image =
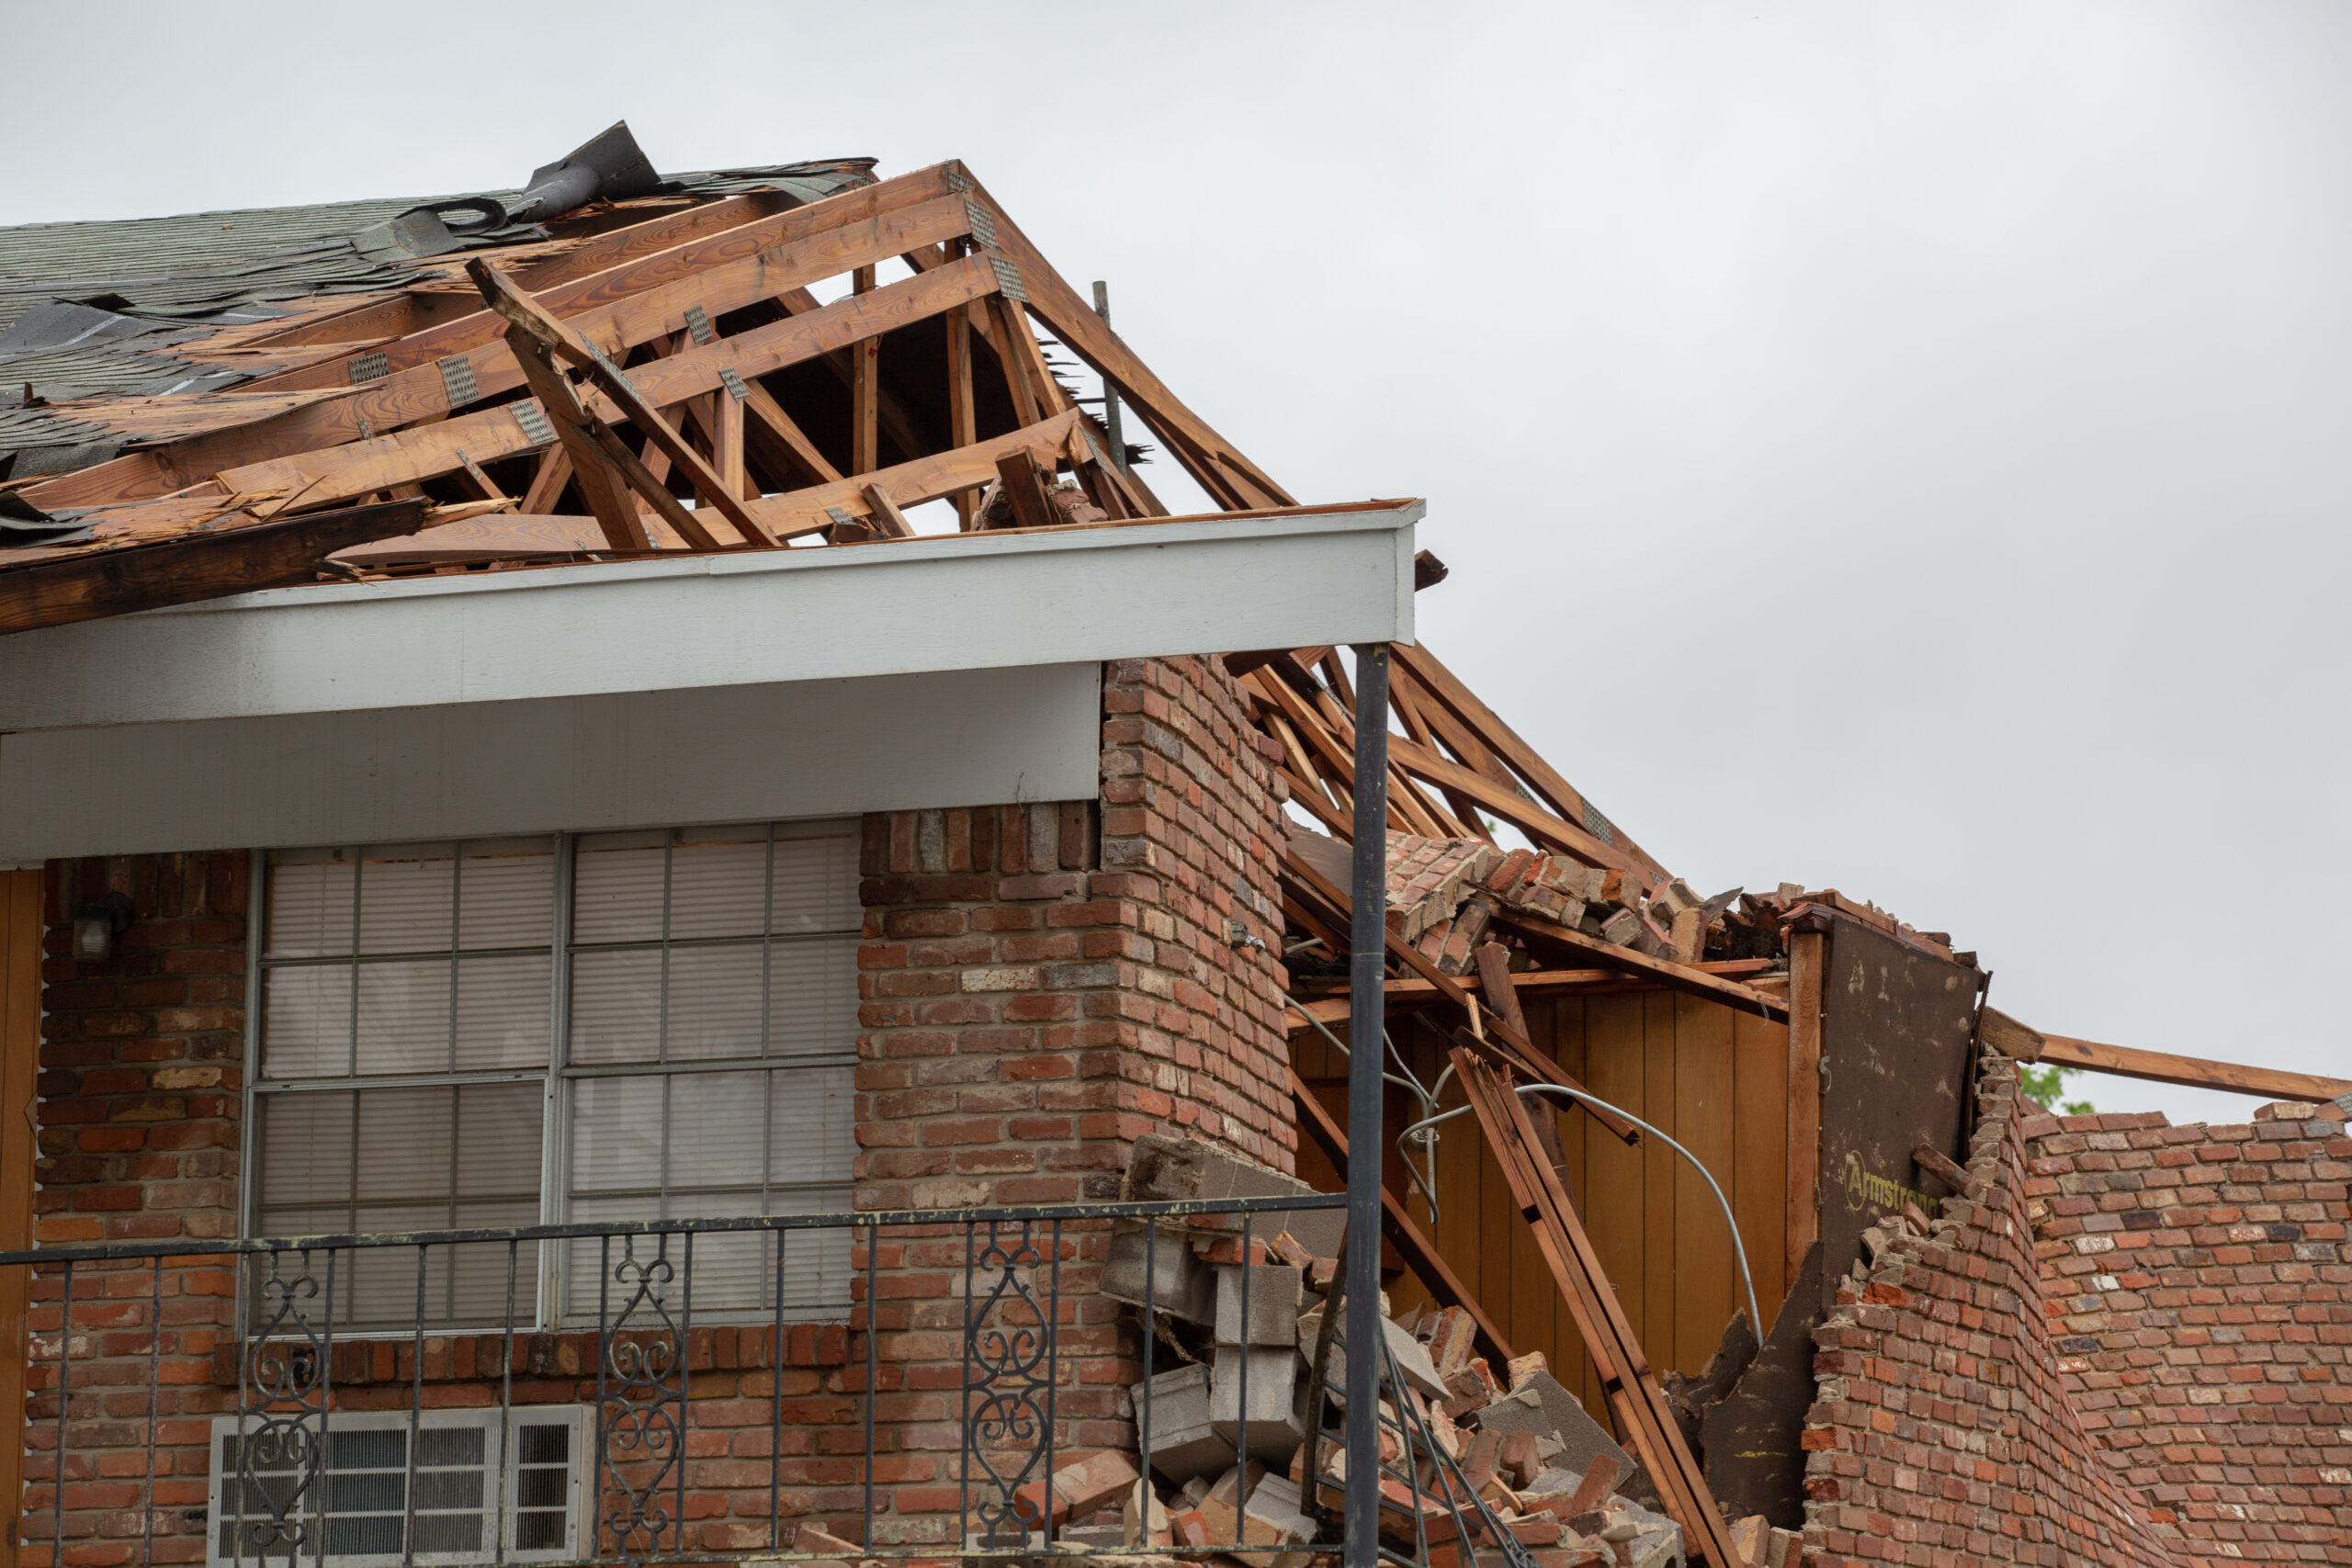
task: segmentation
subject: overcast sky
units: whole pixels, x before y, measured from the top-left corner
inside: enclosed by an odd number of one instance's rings
[[[1834,885],[1981,952],[1997,1005],[2056,1033],[2352,1077],[2335,893],[2352,878],[2345,701],[2352,457],[2352,8],[2336,3],[1349,6],[736,5],[60,6],[12,0],[4,223],[507,187],[618,117],[667,170],[872,153],[887,174],[961,156],[1072,280],[1110,279],[1119,330],[1186,400],[1306,502],[1426,496],[1423,538],[1455,571],[1419,602],[1424,639],[1652,851],[1702,887]],[[2100,1107],[2233,1117],[2252,1101],[2112,1079],[2089,1086]],[[1148,472],[1172,504],[1197,494],[1164,463]]]

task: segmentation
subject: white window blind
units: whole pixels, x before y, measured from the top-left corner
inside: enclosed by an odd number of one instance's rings
[[[251,1224],[262,1235],[406,1231],[578,1220],[722,1217],[846,1210],[854,1138],[851,1094],[856,1014],[857,825],[838,821],[276,853],[268,863],[253,1124],[258,1129]],[[747,1234],[698,1237],[692,1269],[695,1313],[827,1311],[847,1303],[847,1232],[807,1231],[778,1238]],[[424,1282],[428,1323],[489,1322],[503,1316],[509,1261],[503,1245],[435,1249]],[[407,1322],[418,1292],[413,1251],[379,1248],[345,1256],[334,1291],[338,1324]],[[554,1261],[572,1322],[595,1316],[602,1247],[582,1243]],[[517,1314],[548,1316],[537,1255],[526,1247],[516,1268]]]
[[[574,1220],[712,1217],[847,1209],[854,1134],[850,1053],[856,1026],[857,840],[853,825],[833,822],[601,835],[578,840],[570,957],[571,1119],[569,1178]],[[695,1311],[766,1311],[812,1308],[847,1299],[848,1232],[812,1231],[788,1236],[707,1235],[695,1238],[693,1269]],[[605,1249],[573,1244],[572,1315],[585,1316]]]
[[[575,1559],[581,1533],[583,1407],[515,1409],[503,1422],[497,1410],[421,1412],[413,1438],[407,1413],[334,1414],[328,1418],[321,1489],[298,1497],[302,1480],[287,1440],[262,1434],[254,1418],[216,1417],[212,1425],[210,1564],[284,1561],[277,1510],[296,1509],[283,1523],[307,1525],[311,1532],[300,1556],[309,1562],[321,1553],[335,1568],[390,1568],[393,1563],[480,1562],[496,1555],[523,1562]],[[326,1514],[323,1541],[305,1510],[322,1505]],[[249,1473],[240,1461],[245,1445],[253,1446]]]

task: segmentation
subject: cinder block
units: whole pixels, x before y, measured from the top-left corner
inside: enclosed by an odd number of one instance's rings
[[[1149,1135],[1137,1140],[1122,1185],[1121,1199],[1129,1201],[1177,1201],[1305,1195],[1315,1191],[1306,1182],[1252,1164],[1195,1142]],[[1301,1211],[1272,1211],[1253,1214],[1250,1225],[1254,1240],[1267,1243],[1285,1230],[1317,1257],[1335,1257],[1345,1232],[1345,1210],[1335,1208]]]
[[[1219,1345],[1288,1346],[1294,1343],[1303,1294],[1303,1280],[1298,1269],[1274,1265],[1251,1267],[1215,1266],[1215,1337]],[[1243,1305],[1245,1274],[1248,1298],[1248,1318],[1245,1330]]]
[[[1233,1441],[1218,1430],[1212,1418],[1209,1367],[1195,1364],[1153,1377],[1149,1382],[1148,1430],[1152,1467],[1156,1472],[1177,1483],[1217,1474],[1233,1465],[1237,1454]],[[1147,1418],[1144,1404],[1139,1399],[1135,1412],[1139,1422]]]
[[[1211,1381],[1210,1406],[1216,1430],[1239,1448],[1245,1438],[1243,1417],[1246,1414],[1246,1457],[1287,1461],[1305,1439],[1306,1428],[1300,1412],[1304,1391],[1300,1359],[1293,1348],[1247,1348],[1238,1346],[1217,1347]],[[1246,1390],[1241,1368],[1247,1367]]]
[[[1192,1252],[1188,1230],[1163,1223],[1156,1226],[1133,1225],[1114,1231],[1099,1285],[1101,1294],[1141,1307],[1149,1293],[1155,1310],[1204,1324],[1213,1315],[1214,1277]]]

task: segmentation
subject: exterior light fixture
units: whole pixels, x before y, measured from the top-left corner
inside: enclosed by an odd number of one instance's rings
[[[96,901],[80,906],[74,912],[72,929],[72,955],[76,962],[99,962],[112,956],[116,940],[134,920],[134,908],[128,896],[119,891],[110,891]]]

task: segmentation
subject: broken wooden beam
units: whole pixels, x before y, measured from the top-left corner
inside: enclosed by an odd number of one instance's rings
[[[1600,1376],[1608,1403],[1670,1514],[1682,1528],[1684,1551],[1710,1568],[1750,1568],[1732,1548],[1725,1524],[1643,1348],[1555,1171],[1536,1156],[1541,1143],[1521,1096],[1468,1051],[1458,1046],[1450,1054],[1485,1137],[1507,1179]]]
[[[2040,1058],[2041,1063],[2165,1083],[2301,1102],[2324,1101],[2352,1091],[2352,1080],[2161,1053],[2045,1033]]]
[[[1695,966],[1652,957],[1506,906],[1496,912],[1495,922],[1518,931],[1533,945],[1545,946],[1598,962],[1606,966],[1655,980],[1662,986],[1785,1023],[1790,1015],[1788,999],[1705,973]]]
[[[0,578],[0,633],[14,632],[315,581],[328,556],[352,546],[413,533],[427,523],[434,508],[424,500],[405,500],[278,520],[218,526],[153,543],[72,554],[11,570]]]
[[[1384,1180],[1381,1188],[1383,1232],[1407,1264],[1442,1304],[1461,1307],[1470,1314],[1485,1351],[1498,1365],[1512,1360],[1514,1354],[1506,1337],[1413,1219],[1404,1202]],[[1345,1132],[1293,1070],[1288,1082],[1302,1130],[1316,1142],[1343,1180],[1348,1171],[1349,1150]]]

